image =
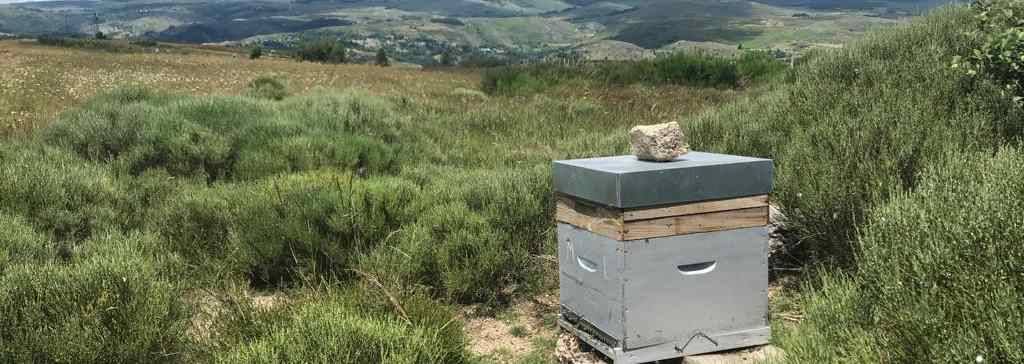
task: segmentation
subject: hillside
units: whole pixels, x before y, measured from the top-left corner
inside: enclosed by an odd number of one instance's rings
[[[831,46],[845,43],[869,29],[894,25],[940,2],[931,1],[777,2],[670,0],[567,1],[557,0],[476,1],[464,0],[422,1],[375,0],[330,1],[288,1],[284,0],[240,1],[163,1],[144,0],[138,1],[49,1],[0,5],[0,33],[32,35],[60,33],[92,35],[99,31],[116,38],[143,37],[164,41],[195,43],[258,44],[271,48],[290,47],[300,40],[312,37],[336,37],[349,41],[353,48],[371,52],[382,46],[404,60],[424,63],[449,48],[464,54],[506,58],[538,58],[551,53],[571,51],[577,45],[606,40],[621,41],[625,51],[609,50],[613,53],[630,54],[629,48],[661,49],[679,41],[719,43],[734,47],[743,44],[759,48],[776,48],[796,52],[808,47]]]
[[[550,361],[555,341],[554,267],[547,165],[551,159],[624,152],[627,147],[620,135],[634,124],[694,114],[745,92],[673,86],[614,88],[597,85],[556,87],[537,97],[489,96],[477,91],[481,76],[470,70],[427,71],[354,65],[324,65],[279,59],[250,60],[203,49],[182,53],[116,53],[48,47],[18,40],[0,43],[4,72],[0,77],[0,117],[4,138],[0,144],[0,307],[8,319],[0,321],[0,361],[16,362],[37,354],[74,362],[257,362],[285,354],[302,362],[387,363],[541,363]],[[278,94],[249,85],[263,74],[282,78],[287,94],[280,102],[267,98]],[[360,347],[386,348],[383,354],[347,349]],[[46,317],[72,317],[76,323],[69,326]],[[366,355],[344,359],[339,352],[360,352]],[[327,339],[331,349],[312,349]]]
[[[759,96],[743,99],[688,121],[687,130],[696,149],[774,158],[777,167],[776,188],[771,199],[781,207],[790,241],[778,256],[785,257],[775,269],[795,269],[804,273],[803,291],[775,303],[798,312],[779,314],[776,324],[788,363],[941,363],[964,362],[1018,363],[1024,360],[1021,296],[1024,291],[1024,256],[1020,173],[1024,155],[1020,148],[1024,130],[1024,113],[1019,102],[1021,74],[1016,56],[1024,50],[1019,14],[1024,2],[996,0],[991,7],[942,9],[905,27],[873,32],[844,49],[813,54],[786,79]],[[988,52],[1014,55],[1003,61],[995,56],[984,68],[965,71],[964,60]]]
[[[532,364],[556,362],[558,304],[550,160],[627,154],[627,130],[634,125],[679,119],[694,150],[770,157],[778,166],[772,200],[783,218],[772,253],[771,318],[776,340],[790,363],[1024,362],[1022,296],[1024,292],[1024,237],[1021,139],[1024,135],[1023,85],[1017,57],[997,57],[1024,44],[989,36],[1024,33],[1014,16],[1021,2],[998,2],[993,12],[963,7],[944,8],[909,23],[874,31],[843,48],[811,51],[791,68],[758,51],[731,58],[689,53],[649,60],[557,65],[541,64],[479,70],[452,67],[433,69],[318,64],[271,57],[252,60],[224,48],[177,45],[175,50],[114,52],[48,46],[21,40],[0,40],[0,45],[0,168],[0,362],[313,363],[373,363]]]

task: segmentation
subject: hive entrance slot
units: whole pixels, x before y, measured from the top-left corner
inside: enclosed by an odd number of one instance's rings
[[[588,259],[578,256],[577,260],[580,267],[585,270],[592,273],[598,271],[599,267],[597,263]]]
[[[689,276],[694,275],[700,275],[704,274],[709,273],[715,269],[718,263],[714,261],[709,262],[697,263],[693,264],[679,265],[677,268],[681,274]]]

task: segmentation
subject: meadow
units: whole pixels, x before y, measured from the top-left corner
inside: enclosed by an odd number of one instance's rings
[[[679,87],[552,87],[543,95],[491,97],[477,90],[481,79],[477,71],[458,69],[430,71],[355,65],[329,65],[270,58],[253,61],[229,53],[206,51],[183,54],[120,53],[50,47],[9,40],[0,46],[8,54],[2,112],[5,117],[0,211],[5,227],[0,272],[4,276],[0,308],[4,316],[0,361],[105,362],[419,362],[546,361],[551,359],[557,301],[550,299],[555,283],[549,160],[626,152],[625,132],[631,125],[694,114],[737,97],[744,90]],[[506,337],[521,342],[514,349],[471,350],[481,339],[464,327],[498,326]]]
[[[841,50],[814,52],[795,67],[755,84],[721,87],[554,77],[532,92],[485,92],[488,76],[470,68],[426,71],[353,65],[325,65],[270,58],[253,61],[214,51],[169,55],[70,50],[11,41],[0,42],[4,65],[0,111],[6,132],[0,147],[0,347],[1,362],[129,362],[554,363],[556,300],[550,160],[627,153],[626,131],[633,125],[680,119],[693,149],[773,158],[778,166],[774,202],[785,215],[786,244],[775,260],[775,276],[796,271],[795,279],[778,279],[772,293],[774,339],[791,363],[1021,362],[1024,315],[1018,306],[1024,287],[1021,213],[1024,112],[1000,77],[980,59],[980,74],[951,66],[989,40],[971,8],[944,8],[911,24],[875,32]],[[517,349],[480,350],[481,341],[520,341]],[[481,322],[496,323],[508,334],[499,337],[482,335]]]

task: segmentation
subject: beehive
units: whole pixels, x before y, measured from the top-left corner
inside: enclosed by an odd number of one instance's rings
[[[553,171],[557,208],[562,326],[619,363],[639,363],[764,344],[771,338],[767,317],[767,251],[768,195],[772,187],[772,160],[707,153],[692,152],[674,161],[663,163],[640,161],[631,156],[555,161]]]

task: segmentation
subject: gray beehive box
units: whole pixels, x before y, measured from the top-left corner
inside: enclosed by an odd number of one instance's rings
[[[772,186],[773,166],[771,160],[694,152],[667,163],[647,162],[628,156],[561,161],[554,162],[553,174],[558,203],[557,214],[562,315],[559,321],[562,326],[618,363],[640,363],[764,344],[769,340],[767,288],[768,281],[767,246],[768,195]]]

